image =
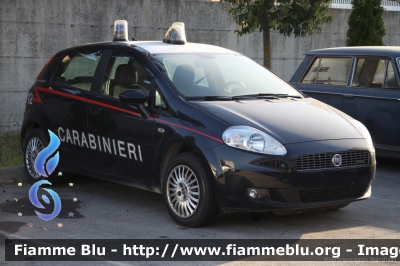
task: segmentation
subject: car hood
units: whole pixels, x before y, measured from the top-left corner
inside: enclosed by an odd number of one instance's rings
[[[251,126],[270,134],[283,144],[328,140],[365,138],[362,134],[351,122],[352,118],[338,110],[314,99],[310,98],[298,99],[288,98],[273,100],[251,100],[229,101],[216,101],[190,102],[198,107],[216,116],[230,125],[244,125]]]

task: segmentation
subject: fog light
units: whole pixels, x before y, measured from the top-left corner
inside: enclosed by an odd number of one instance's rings
[[[268,201],[270,200],[269,193],[268,189],[262,188],[247,188],[247,193],[250,198],[260,200],[264,200]]]
[[[254,199],[258,197],[259,196],[256,189],[252,188],[248,188],[250,189],[247,189],[247,192],[250,197]]]

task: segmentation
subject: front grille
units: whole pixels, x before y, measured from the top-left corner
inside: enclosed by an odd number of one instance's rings
[[[304,203],[315,202],[335,200],[341,199],[352,198],[358,198],[365,194],[367,188],[367,184],[359,185],[347,187],[335,188],[322,189],[304,190],[299,190],[300,201]]]
[[[297,171],[317,170],[324,169],[329,169],[333,168],[338,169],[346,167],[351,167],[366,166],[370,165],[369,152],[367,151],[348,151],[346,152],[329,153],[315,154],[305,155],[299,156],[296,160],[296,167]],[[342,158],[342,162],[340,166],[336,166],[332,164],[332,159],[335,154],[340,154]]]

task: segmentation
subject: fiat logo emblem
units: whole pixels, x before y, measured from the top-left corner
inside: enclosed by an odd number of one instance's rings
[[[332,161],[333,165],[337,167],[341,166],[342,160],[342,158],[340,154],[335,154],[332,159]]]

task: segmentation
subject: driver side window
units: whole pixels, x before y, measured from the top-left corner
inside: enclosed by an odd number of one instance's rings
[[[107,66],[105,76],[104,76],[102,92],[106,95],[114,97],[118,99],[120,94],[125,91],[130,90],[137,89],[142,91],[149,97],[151,86],[151,76],[132,55],[122,51],[114,51]],[[147,100],[145,104],[147,106]]]

